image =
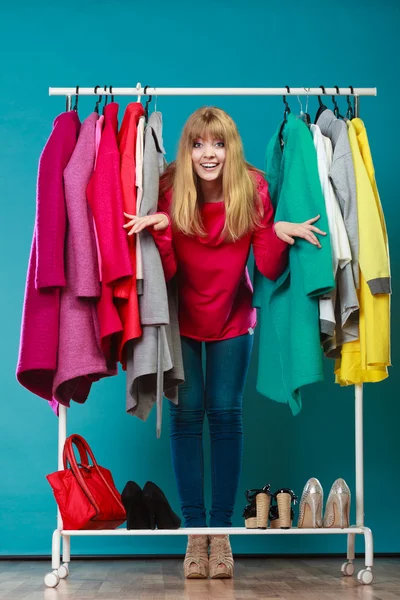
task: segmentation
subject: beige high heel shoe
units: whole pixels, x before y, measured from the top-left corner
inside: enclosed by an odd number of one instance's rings
[[[323,489],[317,478],[310,478],[304,487],[299,507],[298,528],[321,528],[322,526]]]
[[[185,558],[184,561],[184,572],[185,578],[196,578],[203,579],[208,578],[209,570],[209,563],[208,550],[209,542],[208,535],[198,535],[200,536],[189,535]]]
[[[222,536],[210,536],[210,546],[209,569],[211,579],[222,578],[233,578],[234,562],[228,534]]]
[[[349,487],[343,479],[339,478],[333,484],[329,494],[325,510],[323,522],[323,527],[330,528],[349,528],[351,495]]]

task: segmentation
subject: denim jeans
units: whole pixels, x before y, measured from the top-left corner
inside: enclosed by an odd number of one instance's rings
[[[242,399],[253,343],[253,335],[248,334],[229,339],[213,342],[205,342],[206,360],[206,372],[204,377],[202,362],[202,342],[181,336],[182,343],[185,383],[179,387],[179,402],[177,406],[170,403],[170,436],[173,465],[180,499],[181,507],[186,527],[206,527],[206,513],[204,503],[204,474],[202,437],[204,417],[207,413],[211,444],[212,504],[210,515],[210,527],[231,526],[231,521],[241,469],[243,445]]]

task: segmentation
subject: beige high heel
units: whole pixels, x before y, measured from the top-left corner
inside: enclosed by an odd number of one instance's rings
[[[246,497],[249,503],[245,508],[243,512],[243,516],[245,520],[245,528],[255,528],[266,529],[268,525],[268,520],[271,501],[270,484],[266,484],[262,489],[251,489],[246,491]]]
[[[299,507],[298,528],[321,528],[322,524],[323,489],[317,478],[310,478],[304,487]]]
[[[208,535],[198,535],[200,536],[189,535],[185,558],[184,561],[184,572],[185,578],[196,578],[203,579],[208,578],[209,570],[209,563],[208,550],[209,542]]]
[[[278,509],[277,509],[279,521],[279,528],[283,529],[287,529],[291,528],[293,519],[292,500],[295,505],[298,499],[292,490],[286,488],[282,488],[276,492],[273,496],[276,500]],[[276,524],[273,528],[277,527]]]
[[[228,534],[222,536],[210,536],[210,546],[209,567],[210,579],[223,578],[233,578],[234,562]]]
[[[350,512],[351,494],[348,486],[344,479],[338,478],[333,484],[330,491],[327,502],[323,522],[323,527],[330,528],[349,528]]]

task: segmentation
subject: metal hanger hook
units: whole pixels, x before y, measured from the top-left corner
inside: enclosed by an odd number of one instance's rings
[[[78,101],[79,91],[79,87],[77,84],[76,89],[75,103],[74,106],[72,110],[76,112],[78,112]]]
[[[334,113],[337,119],[339,116],[339,107],[336,101],[335,96],[332,96],[332,100],[334,105]],[[336,90],[336,92],[339,96],[340,94],[339,87],[337,86],[333,86]]]
[[[321,96],[319,94],[318,98],[319,106],[322,107],[324,106],[321,100]],[[321,89],[324,95],[326,94],[325,87],[321,85],[322,86],[319,86]]]
[[[99,95],[99,97],[96,103],[94,111],[97,113],[99,113],[99,104],[101,103],[102,99],[102,95]],[[95,86],[94,91],[95,94],[99,93],[97,91],[100,86]]]

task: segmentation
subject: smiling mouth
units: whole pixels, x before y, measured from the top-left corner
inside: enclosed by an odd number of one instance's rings
[[[205,170],[210,171],[214,170],[218,167],[218,163],[202,163],[201,165]]]

